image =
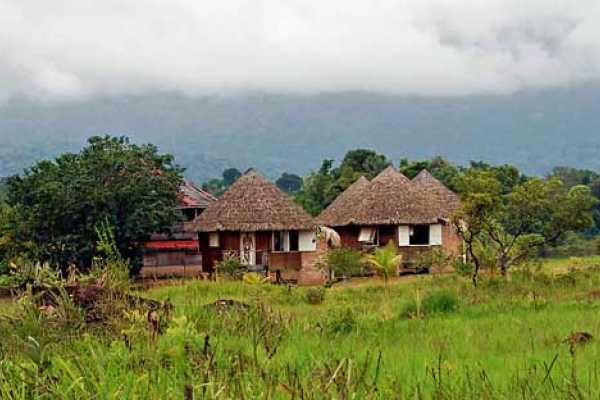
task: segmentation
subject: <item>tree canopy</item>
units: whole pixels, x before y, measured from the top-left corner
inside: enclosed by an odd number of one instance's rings
[[[66,153],[51,161],[40,161],[21,175],[10,177],[7,182],[7,202],[10,208],[10,215],[5,218],[5,234],[12,235],[12,244],[18,251],[62,269],[72,265],[84,269],[89,267],[96,252],[97,233],[96,228],[99,223],[106,223],[112,227],[117,246],[124,257],[130,258],[134,266],[139,266],[140,246],[152,233],[165,231],[180,217],[176,207],[178,199],[178,188],[182,182],[182,169],[174,164],[172,156],[159,153],[156,146],[131,144],[126,137],[91,137],[86,147],[78,154]]]
[[[302,189],[303,181],[302,177],[295,174],[284,172],[275,182],[278,187],[282,190],[289,193],[294,193],[298,192]]]
[[[466,245],[466,249],[474,268],[473,280],[475,284],[484,256],[480,251],[484,250],[493,253],[494,264],[505,274],[512,265],[533,255],[542,245],[557,242],[566,232],[585,229],[593,224],[592,209],[598,202],[593,196],[589,187],[581,185],[568,188],[557,178],[532,178],[522,183],[517,183],[509,193],[505,193],[506,185],[494,172],[484,168],[470,170],[457,181],[462,197],[462,208],[453,218],[455,226]]]

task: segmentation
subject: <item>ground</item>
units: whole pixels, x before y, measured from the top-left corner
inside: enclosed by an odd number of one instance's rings
[[[224,281],[214,283],[200,281],[152,289],[142,294],[173,304],[173,321],[155,340],[146,328],[145,316],[132,316],[119,332],[66,328],[54,334],[27,321],[23,326],[12,327],[15,338],[1,344],[0,398],[26,398],[17,396],[7,397],[2,385],[16,385],[5,376],[22,374],[13,370],[14,364],[31,360],[31,336],[43,348],[47,363],[37,362],[36,374],[47,373],[54,377],[38,387],[40,394],[48,386],[63,398],[141,398],[182,398],[185,392],[199,398],[490,398],[599,398],[600,378],[597,361],[600,355],[600,258],[552,260],[515,271],[508,280],[486,275],[476,290],[468,278],[453,274],[438,276],[415,276],[394,280],[387,285],[376,279],[352,280],[329,289],[285,287]],[[574,332],[588,332],[594,337],[586,344],[566,339]],[[233,299],[243,305],[205,307],[219,299]],[[0,337],[9,333],[5,324],[0,324]]]

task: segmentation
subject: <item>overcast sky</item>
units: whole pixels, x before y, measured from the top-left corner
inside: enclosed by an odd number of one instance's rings
[[[0,99],[22,96],[46,99],[67,99],[105,94],[137,93],[159,90],[174,90],[189,94],[253,89],[282,92],[304,92],[353,90],[430,95],[457,95],[477,93],[507,93],[524,88],[579,84],[600,78],[600,0],[355,0],[247,0],[0,0]]]

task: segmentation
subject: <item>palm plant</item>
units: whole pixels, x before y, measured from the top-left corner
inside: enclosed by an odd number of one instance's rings
[[[395,274],[402,260],[402,255],[397,254],[396,247],[393,241],[391,239],[386,246],[375,250],[373,254],[369,254],[365,256],[366,262],[374,269],[376,273],[382,276],[387,287],[389,277]]]

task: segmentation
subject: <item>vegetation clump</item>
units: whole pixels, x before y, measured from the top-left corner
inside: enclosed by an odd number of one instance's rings
[[[325,298],[325,289],[321,287],[317,287],[315,288],[311,288],[307,289],[305,295],[305,299],[308,304],[317,305],[321,304],[324,302]]]

